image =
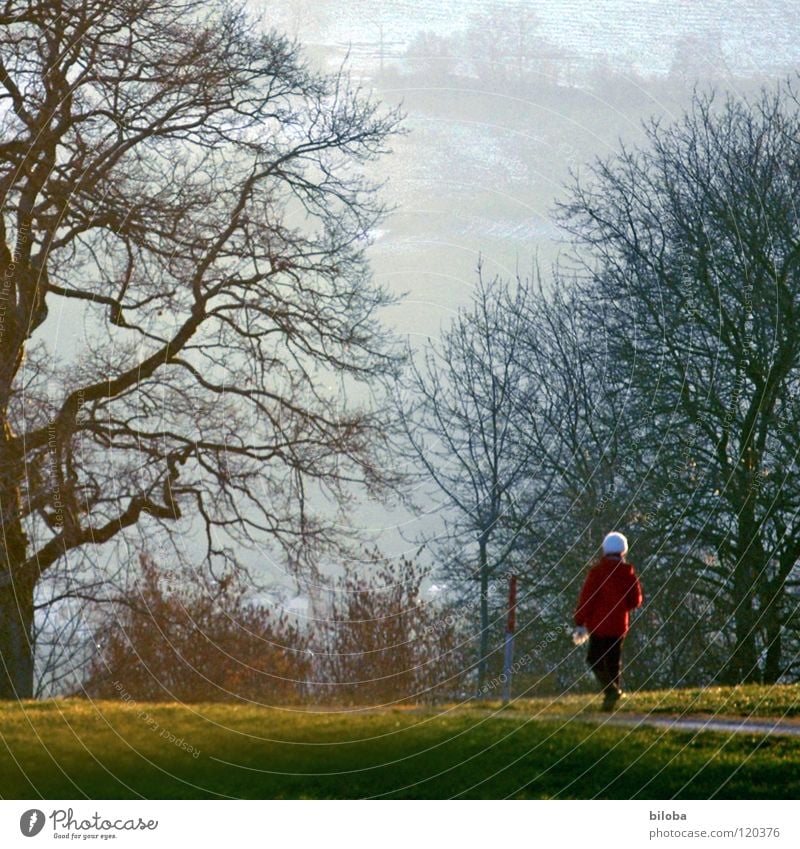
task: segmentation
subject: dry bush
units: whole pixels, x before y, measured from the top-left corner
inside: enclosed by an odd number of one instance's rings
[[[190,584],[182,574],[168,575],[147,556],[141,557],[141,576],[132,592],[115,604],[113,617],[107,614],[98,631],[99,650],[92,660],[83,687],[85,694],[98,698],[132,698],[145,701],[253,701],[267,703],[299,702],[304,696],[311,667],[307,636],[282,611],[248,599],[242,579],[233,573],[218,581],[203,579]]]
[[[408,558],[390,561],[374,550],[368,554],[368,563],[346,569],[343,575],[333,581],[329,619],[315,639],[322,644],[322,652],[317,652],[321,683],[316,688],[318,701],[325,703],[363,704],[375,705],[454,699],[463,697],[465,675],[469,672],[468,654],[472,643],[467,637],[459,638],[459,614],[423,596],[423,585],[429,573]]]

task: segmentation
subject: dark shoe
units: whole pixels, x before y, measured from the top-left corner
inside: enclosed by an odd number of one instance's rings
[[[623,697],[623,692],[615,688],[605,691],[602,709],[605,711],[612,711],[619,700]]]

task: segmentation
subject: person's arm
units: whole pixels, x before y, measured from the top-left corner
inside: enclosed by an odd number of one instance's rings
[[[596,582],[594,569],[592,569],[587,576],[583,585],[574,617],[575,626],[586,626],[590,610],[593,603],[596,590]]]
[[[642,604],[643,598],[642,588],[633,566],[631,570],[632,576],[632,582],[627,594],[626,600],[628,609],[631,610],[638,608]]]

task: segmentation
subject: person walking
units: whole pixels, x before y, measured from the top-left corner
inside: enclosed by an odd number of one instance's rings
[[[583,585],[574,617],[575,625],[589,632],[587,662],[594,673],[604,693],[603,709],[611,710],[623,694],[620,685],[622,666],[622,646],[629,629],[630,611],[639,607],[643,599],[641,586],[633,565],[625,560],[628,549],[627,537],[617,531],[605,535],[602,546],[603,557],[592,566]]]

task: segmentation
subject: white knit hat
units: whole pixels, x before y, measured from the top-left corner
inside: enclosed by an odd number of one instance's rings
[[[603,554],[618,554],[624,556],[628,550],[628,542],[625,536],[618,532],[611,532],[605,536],[602,544]]]

